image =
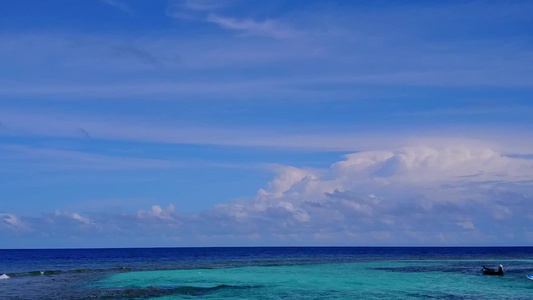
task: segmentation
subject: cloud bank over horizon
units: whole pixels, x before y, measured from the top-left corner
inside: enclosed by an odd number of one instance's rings
[[[258,191],[256,196],[216,205],[209,209],[193,213],[180,212],[179,207],[171,203],[167,208],[155,204],[148,209],[139,209],[136,214],[117,214],[112,211],[85,215],[74,212],[58,212],[32,218],[3,212],[0,226],[4,235],[12,235],[22,239],[45,235],[53,239],[72,239],[85,237],[110,235],[133,244],[137,243],[135,236],[138,232],[163,239],[162,245],[188,246],[193,245],[356,245],[523,245],[533,241],[533,230],[515,225],[529,223],[533,218],[533,208],[529,205],[533,196],[533,160],[506,156],[489,148],[456,146],[440,147],[419,146],[380,151],[365,151],[346,155],[344,160],[338,161],[326,169],[301,168],[279,165],[274,168],[276,176],[265,188]]]

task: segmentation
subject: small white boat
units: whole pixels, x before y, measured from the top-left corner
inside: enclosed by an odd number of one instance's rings
[[[525,276],[530,280],[533,280],[533,274],[530,274],[528,275]]]

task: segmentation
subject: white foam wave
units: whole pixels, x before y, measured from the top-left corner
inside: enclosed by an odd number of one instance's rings
[[[0,274],[0,279],[9,279],[10,277],[6,274],[2,274],[1,276]]]

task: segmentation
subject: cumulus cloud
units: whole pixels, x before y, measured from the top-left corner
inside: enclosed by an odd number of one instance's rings
[[[84,224],[89,225],[91,224],[91,220],[85,217],[83,217],[76,213],[74,213],[70,216],[75,220],[79,220],[78,221]]]
[[[142,219],[155,218],[165,220],[174,220],[175,206],[171,204],[164,209],[160,207],[162,206],[156,205],[152,206],[150,210],[147,211],[143,210],[139,210],[137,214],[138,218]]]
[[[508,182],[532,181],[533,177],[533,160],[507,157],[491,149],[480,147],[476,148],[468,147],[437,148],[421,146],[419,147],[410,147],[392,151],[372,151],[347,155],[345,161],[337,162],[332,168],[335,177],[349,179],[367,179],[379,184],[423,184],[461,182],[479,182],[495,180],[502,180]]]
[[[276,177],[269,185],[268,191],[263,189],[259,190],[258,194],[264,196],[281,196],[296,183],[301,182],[305,178],[309,176],[316,178],[313,171],[300,169],[294,167],[278,166],[274,169],[276,169],[278,173]]]
[[[166,208],[159,205],[154,205],[148,210],[139,209],[135,216],[124,216],[122,219],[122,224],[117,224],[118,227],[129,226],[135,226],[136,230],[141,233],[153,236],[158,236],[162,238],[167,238],[180,239],[182,235],[191,235],[195,228],[186,225],[192,222],[193,215],[184,215],[178,212],[173,204],[169,204]]]
[[[524,221],[532,216],[529,203],[533,200],[533,160],[508,157],[491,149],[480,147],[453,147],[445,148],[421,146],[387,151],[368,151],[347,155],[344,160],[336,163],[326,170],[305,170],[292,167],[278,167],[278,175],[270,184],[268,189],[259,191],[258,195],[252,202],[217,205],[214,210],[216,217],[236,222],[235,227],[244,225],[252,231],[268,225],[270,233],[304,236],[311,236],[316,240],[327,240],[326,235],[338,242],[344,238],[360,243],[376,243],[389,242],[401,245],[403,239],[422,244],[495,242],[498,233],[507,234],[511,231],[524,238],[523,228],[503,225],[518,221]]]
[[[275,166],[276,177],[253,198],[219,204],[210,209],[196,213],[178,213],[172,204],[165,208],[159,205],[128,215],[108,214],[90,218],[74,213],[57,212],[50,219],[57,224],[78,224],[69,230],[96,228],[103,233],[139,236],[139,234],[177,239],[189,245],[212,242],[213,246],[230,241],[236,244],[244,243],[294,245],[309,244],[340,245],[465,245],[524,244],[532,241],[531,231],[524,230],[533,219],[533,160],[506,156],[490,148],[469,146],[438,147],[420,146],[381,151],[367,151],[346,155],[344,159],[325,169],[303,169],[290,166]],[[18,218],[8,214],[2,214],[3,225],[16,226]],[[58,230],[48,225],[47,230]]]

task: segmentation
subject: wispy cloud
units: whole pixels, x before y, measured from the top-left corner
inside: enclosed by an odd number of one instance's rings
[[[32,230],[28,223],[25,222],[21,220],[16,216],[14,214],[4,213],[0,213],[0,229],[2,229],[2,227],[6,227],[12,231],[15,232],[19,233],[28,232]]]
[[[504,103],[500,104],[486,104],[482,106],[477,106],[467,107],[460,109],[440,109],[436,110],[414,111],[408,111],[400,112],[396,113],[396,115],[412,117],[445,116],[457,116],[455,115],[464,116],[486,115],[503,114],[501,113],[525,114],[531,114],[533,107],[525,106],[510,106]]]
[[[133,14],[133,11],[129,5],[119,0],[99,0],[102,2],[109,5],[114,7],[120,10],[125,13],[132,14]]]
[[[528,129],[518,133],[500,126],[493,128],[488,132],[486,126],[479,127],[471,126],[467,129],[461,127],[461,134],[456,133],[459,127],[449,126],[445,128],[431,128],[405,131],[397,130],[390,132],[382,130],[355,132],[340,128],[330,131],[322,131],[313,132],[305,128],[294,127],[281,129],[275,126],[249,128],[229,127],[188,126],[184,124],[172,122],[155,122],[149,119],[139,118],[94,116],[59,113],[4,110],[1,116],[4,126],[0,134],[8,136],[32,136],[51,137],[86,138],[80,131],[80,127],[90,134],[91,138],[99,140],[134,141],[148,143],[212,145],[246,147],[260,147],[284,149],[295,149],[317,151],[356,151],[400,147],[404,145],[427,145],[444,146],[449,143],[489,146],[509,154],[531,154],[533,143],[526,138],[529,134]],[[144,162],[139,161],[140,166]]]
[[[60,211],[56,211],[53,216],[57,219],[58,218],[62,218],[71,221],[79,222],[79,224],[87,226],[92,226],[94,225],[94,221],[77,213],[73,213]]]
[[[381,39],[375,42],[365,34],[354,35],[355,29],[347,28],[348,33],[339,36],[327,31],[306,41],[289,39],[295,32],[291,24],[285,25],[275,20],[237,19],[211,13],[207,18],[214,24],[241,35],[280,37],[276,39],[228,39],[216,34],[197,39],[175,36],[143,36],[133,39],[120,36],[66,36],[62,34],[1,34],[0,64],[27,74],[23,81],[7,77],[0,80],[0,95],[7,97],[21,97],[95,99],[185,99],[191,97],[217,99],[221,96],[258,101],[272,98],[303,99],[340,99],[349,100],[372,97],[396,97],[388,90],[420,87],[469,89],[482,87],[501,88],[528,88],[533,86],[531,71],[523,62],[532,60],[531,53],[524,50],[519,41],[496,40],[492,42],[473,41],[466,45],[461,41],[450,42],[445,46],[433,46],[419,40],[411,41],[412,37],[399,45],[395,39]],[[397,49],[398,53],[391,55],[389,49]],[[59,64],[50,64],[59,59]]]
[[[184,0],[182,1],[177,1],[176,0],[175,5],[181,5],[183,8],[191,10],[202,11],[210,11],[226,6],[230,3],[230,1],[224,0]]]
[[[167,15],[174,18],[186,20],[199,21],[203,21],[215,24],[224,29],[232,30],[240,33],[240,36],[259,36],[276,38],[281,39],[286,39],[293,38],[301,34],[289,26],[274,20],[268,19],[264,21],[257,21],[252,18],[247,18],[240,20],[230,17],[222,16],[213,12],[219,9],[227,6],[231,3],[227,1],[196,0],[173,1],[167,9]]]
[[[163,169],[183,168],[184,164],[178,162],[156,159],[129,158],[125,157],[113,156],[77,151],[49,148],[40,148],[17,145],[0,145],[0,153],[2,153],[2,159],[0,159],[0,164],[13,171],[20,169],[28,169],[36,170],[40,168],[60,170],[130,170]]]
[[[250,19],[239,20],[232,18],[224,17],[214,14],[209,14],[207,17],[207,21],[215,24],[222,28],[236,31],[241,33],[242,36],[264,36],[283,39],[298,37],[298,32],[295,30],[287,26],[273,20],[268,20],[260,22]]]
[[[221,1],[207,0],[175,0],[170,2],[166,10],[166,15],[169,17],[181,20],[192,21],[205,22],[206,14],[226,7],[231,4],[232,1],[220,0]]]

